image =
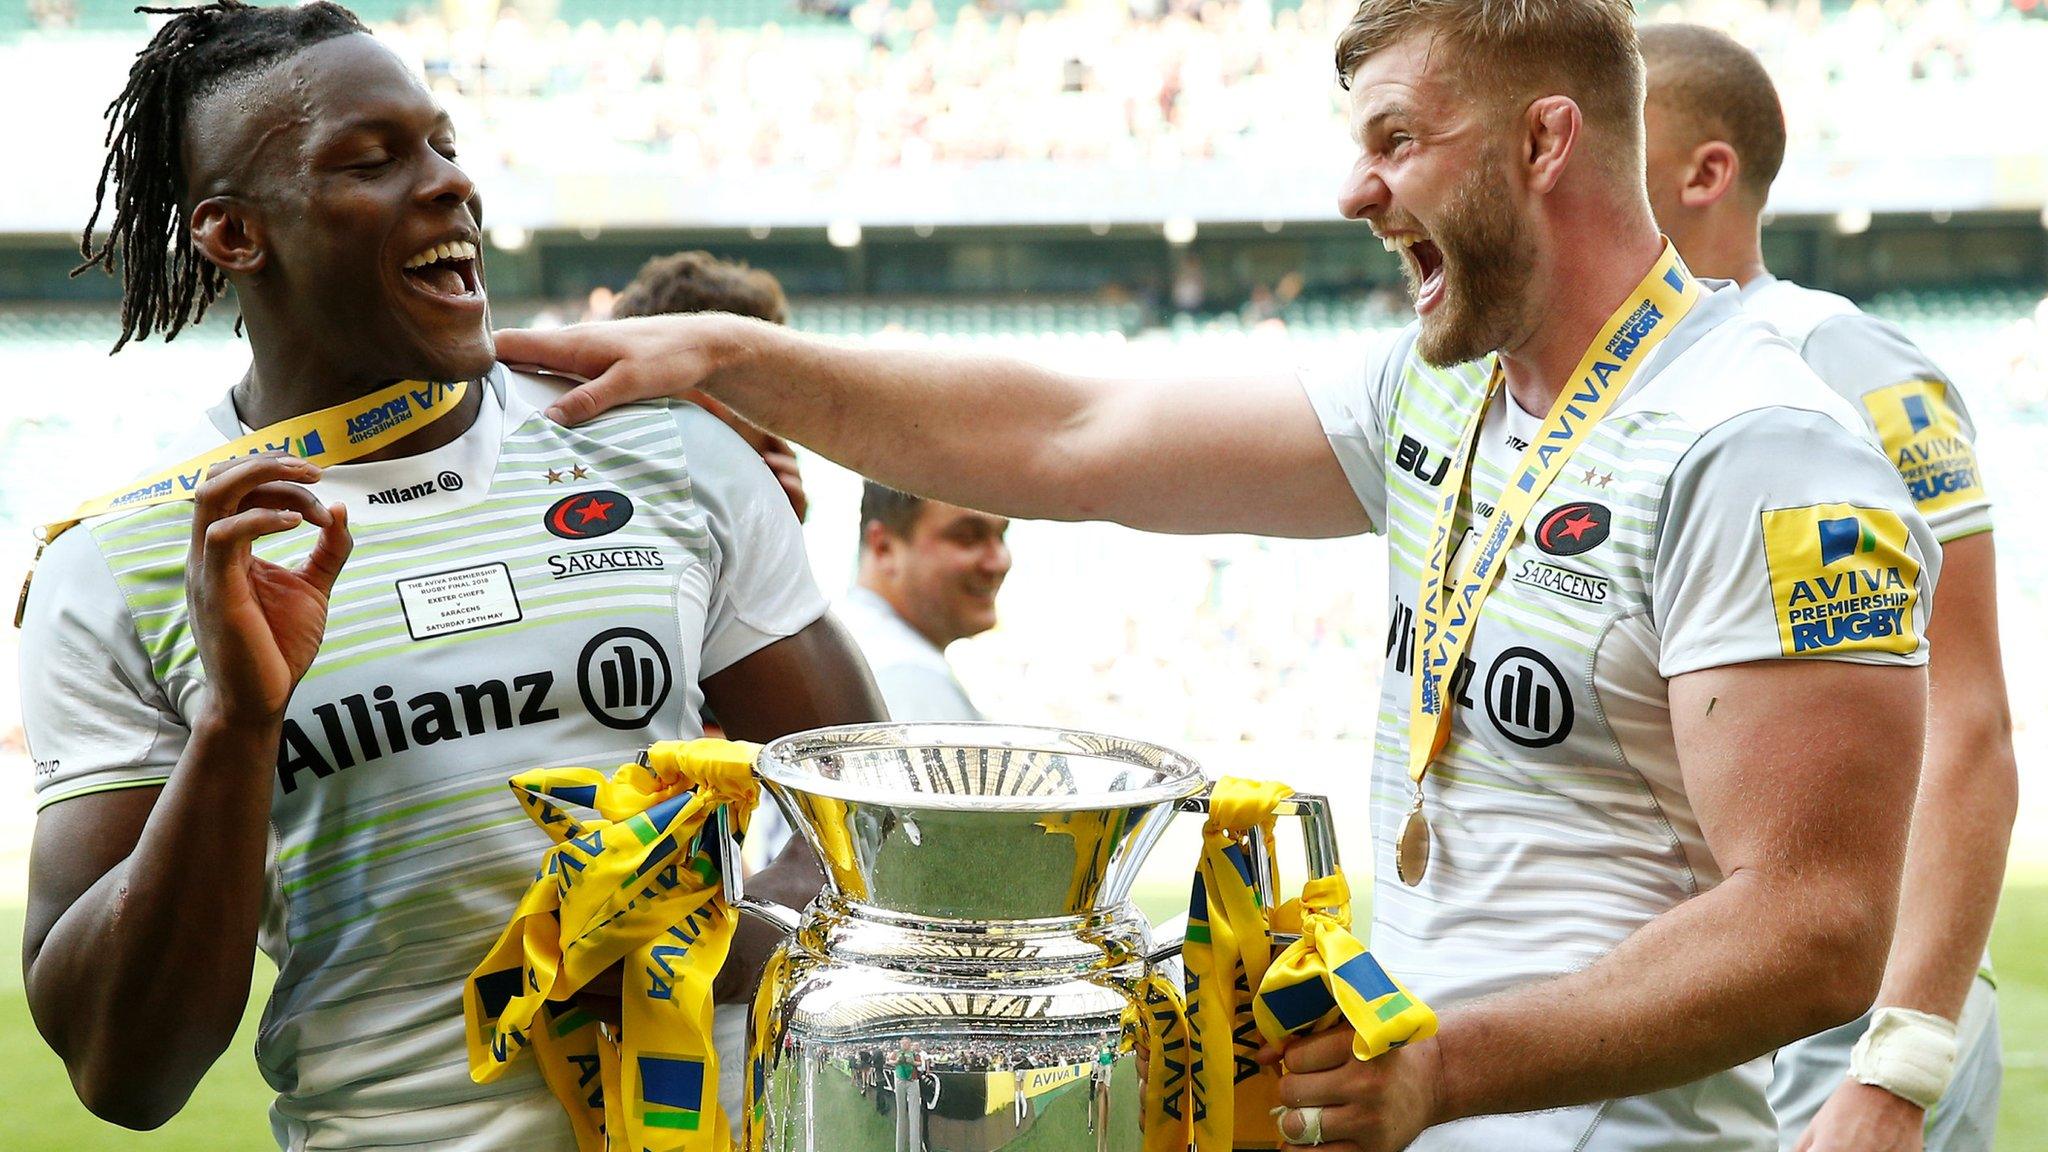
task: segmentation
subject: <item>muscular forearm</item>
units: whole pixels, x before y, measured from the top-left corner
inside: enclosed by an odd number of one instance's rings
[[[1020,517],[1066,519],[1107,516],[1107,508],[1092,497],[1107,485],[1088,475],[1069,445],[1082,426],[1099,385],[1000,357],[825,345],[768,324],[735,321],[704,389],[756,422],[882,483],[963,505]]]
[[[731,320],[714,330],[704,388],[750,418],[864,475],[901,489],[961,505],[1021,518],[1110,521],[1159,532],[1255,532],[1267,535],[1317,537],[1363,532],[1368,523],[1305,395],[1291,375],[1248,378],[1112,380],[1071,376],[1007,358],[826,345],[768,324]]]
[[[1691,1082],[1848,1019],[1867,1006],[1875,989],[1891,925],[1889,910],[1856,905],[1851,894],[1811,883],[1771,882],[1739,872],[1716,888],[1655,918],[1604,959],[1578,973],[1480,1001],[1445,1014],[1437,1043],[1441,1062],[1438,1122],[1471,1115],[1527,1111],[1637,1095]]]
[[[277,729],[201,722],[168,780],[128,858],[103,876],[57,919],[27,965],[28,998],[39,1028],[66,1063],[82,1101],[104,1118],[132,1127],[155,1127],[175,1113],[230,1040],[246,1006],[264,894]]]
[[[1979,967],[1997,907],[2017,804],[2017,772],[2008,730],[1994,718],[1976,724],[1942,715],[1937,706],[1931,725],[1931,739],[1907,850],[1896,939],[1877,1002],[1957,1019]]]

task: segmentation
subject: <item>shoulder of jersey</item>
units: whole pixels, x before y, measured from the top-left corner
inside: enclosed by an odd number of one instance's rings
[[[1796,348],[1803,348],[1808,337],[1824,322],[1844,315],[1863,315],[1862,311],[1854,302],[1839,294],[1811,288],[1781,279],[1766,285],[1744,300],[1745,310],[1769,323]]]
[[[1745,311],[1737,309],[1682,350],[1636,393],[1620,403],[1617,413],[1660,413],[1672,415],[1702,434],[1745,413],[1766,408],[1788,408],[1825,414],[1859,440],[1868,438],[1857,412],[1814,373],[1795,349],[1772,325]]]
[[[577,386],[577,381],[569,378],[517,370],[508,366],[503,368],[508,382],[509,398],[515,398],[537,410],[544,410],[562,396]]]
[[[503,369],[509,382],[510,396],[538,411],[542,411],[579,385],[577,380],[566,377],[516,370],[508,366]],[[699,416],[722,428],[724,424],[694,404],[677,402],[664,405],[672,411],[686,437]]]

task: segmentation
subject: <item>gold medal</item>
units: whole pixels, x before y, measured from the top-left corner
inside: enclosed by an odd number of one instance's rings
[[[1427,871],[1430,855],[1430,826],[1422,810],[1423,799],[1418,787],[1415,804],[1405,816],[1397,838],[1396,866],[1399,879],[1410,887],[1418,886]]]

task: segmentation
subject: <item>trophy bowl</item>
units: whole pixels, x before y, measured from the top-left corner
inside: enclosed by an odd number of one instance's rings
[[[761,752],[756,773],[825,868],[827,887],[804,912],[787,947],[788,974],[766,1003],[768,1041],[758,1075],[766,1147],[781,1152],[997,1152],[1137,1152],[1142,1146],[1135,1050],[1140,981],[1155,970],[1149,928],[1128,898],[1133,875],[1176,813],[1201,795],[1207,784],[1194,762],[1156,745],[1094,733],[990,723],[889,723],[822,729],[777,740]]]

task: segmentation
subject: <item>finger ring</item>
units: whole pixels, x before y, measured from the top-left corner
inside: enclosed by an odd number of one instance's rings
[[[1301,1131],[1298,1137],[1287,1137],[1283,1125],[1279,1131],[1288,1144],[1298,1146],[1315,1146],[1325,1143],[1322,1125],[1323,1107],[1310,1105],[1294,1109],[1275,1109],[1276,1113],[1291,1111],[1300,1118]]]

